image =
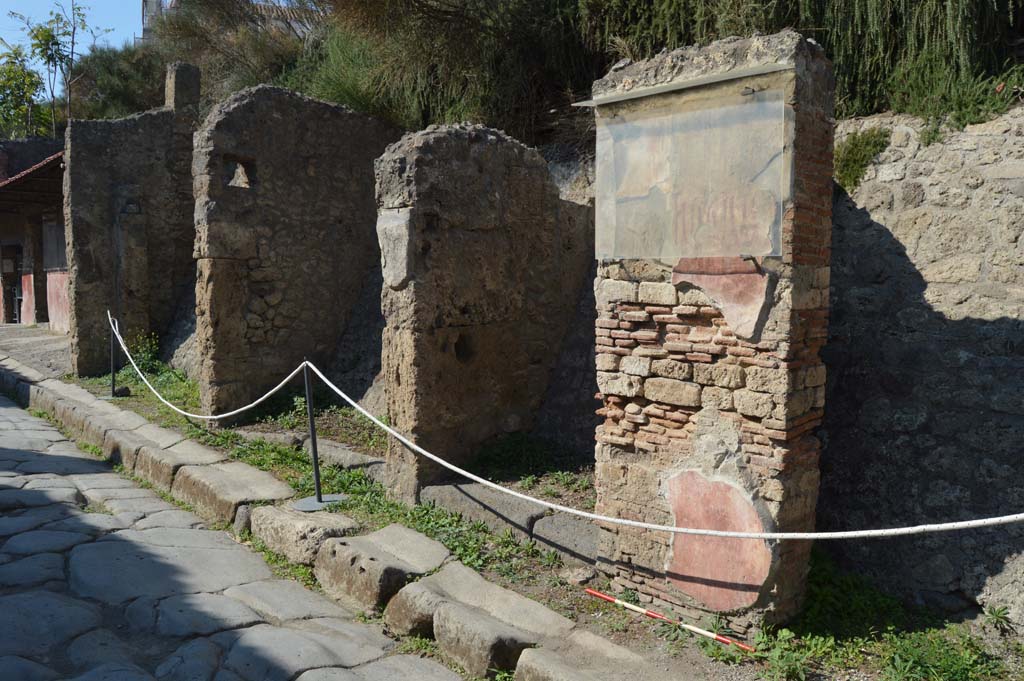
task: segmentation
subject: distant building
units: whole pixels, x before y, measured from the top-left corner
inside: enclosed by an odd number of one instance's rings
[[[264,28],[293,32],[300,36],[305,36],[323,18],[321,14],[313,10],[266,2],[252,2],[253,7],[263,20]],[[152,39],[153,28],[158,20],[167,13],[174,11],[179,4],[179,0],[142,0],[142,35],[137,42],[144,42]]]

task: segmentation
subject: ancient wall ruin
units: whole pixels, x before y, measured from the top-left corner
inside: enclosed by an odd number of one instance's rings
[[[497,131],[477,126],[445,126],[405,136],[377,161],[378,232],[384,273],[382,305],[386,322],[382,355],[389,417],[394,426],[424,447],[457,464],[468,464],[481,443],[499,434],[532,428],[592,259],[592,209],[561,199],[541,155]],[[419,485],[445,477],[442,471],[394,444],[388,456],[393,489],[407,497],[415,496]]]
[[[107,309],[119,319],[126,338],[152,333],[162,336],[169,331],[179,303],[195,283],[193,208],[191,172],[192,136],[196,121],[200,85],[198,68],[183,64],[171,64],[167,71],[166,107],[118,120],[73,120],[67,128],[64,185],[64,215],[69,261],[70,328],[73,368],[78,375],[96,375],[109,371]]]
[[[826,411],[819,524],[821,529],[856,529],[958,520],[1020,512],[1022,481],[1019,462],[1024,432],[1024,166],[1020,152],[1024,131],[1024,109],[1018,108],[986,124],[970,126],[928,146],[922,139],[923,122],[904,116],[886,115],[841,123],[838,139],[858,130],[877,127],[891,130],[890,146],[869,167],[862,183],[849,196],[837,187],[833,231],[832,322],[825,356],[828,367],[828,407]],[[959,610],[976,602],[1009,607],[1013,621],[1024,622],[1024,597],[1019,587],[1023,571],[1024,528],[1015,526],[894,540],[830,543],[825,547],[858,572],[872,576],[880,585],[931,607]]]
[[[825,401],[825,370],[818,353],[827,335],[831,207],[833,78],[821,48],[790,31],[771,36],[723,40],[707,47],[678,50],[616,70],[594,85],[599,120],[620,112],[602,113],[601,100],[644,87],[695,81],[696,86],[672,93],[681,109],[703,115],[710,107],[745,107],[745,97],[778,94],[784,113],[778,140],[760,139],[758,145],[778,144],[769,163],[784,160],[781,211],[769,200],[745,207],[743,187],[716,219],[723,229],[773,228],[779,240],[764,242],[765,253],[777,247],[778,256],[753,257],[720,241],[700,247],[726,250],[715,256],[662,260],[604,260],[597,273],[597,379],[604,401],[596,451],[597,513],[667,525],[751,531],[813,531],[820,443],[812,433],[820,422]],[[602,525],[599,564],[620,588],[636,589],[642,601],[665,607],[716,611],[728,615],[734,627],[748,626],[758,614],[773,622],[794,614],[802,596],[810,548],[807,542],[771,542],[676,535]],[[749,115],[722,115],[719,136],[744,135]],[[685,194],[675,214],[700,216],[691,203],[710,199]],[[616,191],[615,183],[602,185],[600,137],[597,190]],[[619,214],[619,232],[633,228],[627,212]],[[672,175],[652,167],[651,176],[671,183]],[[712,156],[714,163],[730,163],[728,157]],[[635,186],[643,178],[624,177]],[[720,197],[711,196],[709,211]]]
[[[239,92],[213,109],[197,133],[193,171],[196,206],[196,343],[201,362],[199,380],[204,410],[215,413],[236,408],[264,393],[306,357],[326,368],[364,286],[371,284],[375,268],[379,273],[379,253],[376,241],[373,161],[400,132],[377,119],[275,87],[261,86]]]

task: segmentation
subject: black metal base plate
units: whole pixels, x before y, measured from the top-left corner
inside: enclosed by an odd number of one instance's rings
[[[322,502],[318,502],[315,496],[308,497],[294,501],[290,506],[294,510],[302,512],[313,512],[325,510],[328,505],[346,500],[349,495],[341,494],[328,494],[322,496]]]

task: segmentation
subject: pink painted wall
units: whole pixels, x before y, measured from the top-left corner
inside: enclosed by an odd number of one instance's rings
[[[35,301],[34,276],[32,273],[21,274],[22,299],[19,319],[21,324],[32,324],[36,323],[35,311],[36,309]]]
[[[68,271],[51,271],[46,273],[47,280],[47,301],[49,320],[49,327],[51,331],[68,333],[70,328],[69,315],[70,306],[68,292]]]

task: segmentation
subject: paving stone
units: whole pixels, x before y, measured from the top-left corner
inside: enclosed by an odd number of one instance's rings
[[[88,504],[105,505],[107,501],[115,499],[158,499],[159,497],[151,491],[146,489],[135,487],[130,488],[96,489],[85,490],[82,492]]]
[[[78,505],[84,503],[84,499],[77,489],[46,489],[42,490],[4,489],[0,492],[0,510],[44,506],[61,503]]]
[[[134,664],[120,662],[104,664],[69,681],[154,681],[152,676]]]
[[[224,594],[240,601],[267,618],[280,621],[319,617],[350,618],[353,614],[318,594],[305,589],[299,584],[290,580],[268,580],[232,587],[226,590]]]
[[[308,565],[313,563],[319,548],[326,539],[350,535],[359,529],[359,523],[339,513],[323,512],[305,513],[275,506],[260,506],[252,510],[251,519],[251,532],[269,548],[286,556],[290,561]]]
[[[204,593],[174,596],[161,601],[157,609],[156,632],[161,635],[179,637],[187,637],[210,634],[229,629],[245,627],[262,621],[258,614],[237,600],[221,595]]]
[[[280,501],[293,497],[294,491],[291,487],[277,479],[269,473],[259,470],[241,462],[229,462],[203,466],[186,466],[176,475],[172,492],[176,498],[194,507],[202,516],[217,521],[232,522],[236,508],[241,504],[249,504],[259,501]]]
[[[166,492],[170,492],[176,472],[183,467],[192,465],[205,466],[223,461],[228,457],[224,454],[186,439],[166,449],[155,447],[142,447],[138,452],[133,474],[149,482],[155,487]]]
[[[236,585],[270,578],[270,571],[261,558],[239,545],[229,548],[202,546],[179,546],[142,543],[137,539],[129,541],[115,533],[90,544],[81,545],[72,549],[69,560],[70,587],[74,593],[113,604],[122,603],[142,596],[163,597],[185,593],[216,592]],[[127,530],[134,537],[152,532],[203,532],[199,530],[175,530],[159,528],[142,532]]]
[[[55,520],[63,519],[70,516],[74,507],[62,504],[56,504],[29,509],[16,515],[6,515],[0,518],[0,537],[6,536],[30,530]]]
[[[544,646],[523,651],[516,668],[515,681],[635,681],[639,679],[646,681],[667,681],[678,678],[678,674],[671,674],[658,670],[649,664],[639,655],[606,639],[586,631],[578,630],[565,639]]]
[[[103,505],[115,515],[123,513],[133,513],[148,514],[171,510],[178,510],[177,507],[155,496],[150,497],[127,499],[111,499],[106,501]]]
[[[102,473],[104,474],[70,476],[70,480],[81,490],[110,489],[124,489],[137,488],[137,484],[115,473]]]
[[[367,681],[394,681],[400,679],[404,679],[420,681],[459,681],[461,677],[449,669],[432,660],[411,655],[398,655],[379,660],[355,670],[358,678]]]
[[[358,643],[341,637],[268,625],[257,625],[243,630],[222,633],[212,637],[213,641],[228,650],[223,659],[223,667],[233,672],[246,681],[288,681],[306,670],[323,667],[351,667],[365,663],[383,656],[385,652],[384,648]]]
[[[91,540],[91,536],[83,533],[47,530],[32,530],[14,536],[7,540],[0,549],[5,553],[26,555],[44,553],[57,553],[62,552],[78,544]]]
[[[382,473],[385,461],[379,458],[365,455],[341,443],[321,438],[318,442],[318,453],[321,463],[347,469],[361,469],[372,478]],[[303,446],[306,452],[310,452],[310,440],[304,439]]]
[[[53,522],[42,526],[41,529],[46,530],[77,532],[99,535],[123,529],[128,526],[122,520],[110,514],[98,513],[87,513]]]
[[[179,510],[168,510],[155,513],[139,520],[134,523],[134,527],[140,530],[156,528],[195,528],[203,525],[202,519],[190,512]]]
[[[18,656],[2,656],[0,660],[0,668],[7,679],[22,681],[51,681],[59,678],[59,674],[45,666]]]
[[[367,535],[341,539],[329,539],[323,544],[315,560],[315,574],[325,592],[329,595],[368,610],[383,609],[387,603],[411,578],[425,574],[440,567],[450,554],[443,545],[401,525],[393,524]]]
[[[219,647],[210,641],[203,639],[197,639],[181,646],[168,657],[156,668],[155,673],[158,681],[210,681],[216,672],[219,665],[222,651]]]
[[[46,591],[31,591],[0,597],[0,648],[0,655],[20,655],[37,656],[46,654],[56,647],[76,636],[98,626],[101,620],[100,612],[93,606],[67,596]]]
[[[20,464],[16,470],[24,474],[43,473],[51,473],[59,475],[98,473],[109,471],[108,465],[95,459],[87,459],[74,457],[61,454],[44,454],[33,460]]]
[[[83,420],[81,431],[81,439],[97,446],[102,446],[106,432],[113,430],[130,431],[149,423],[145,418],[132,411],[119,409],[117,414],[88,414]]]
[[[142,530],[136,529],[127,529],[102,538],[98,542],[128,542],[140,545],[148,545],[166,547],[179,547],[217,549],[223,549],[231,551],[246,551],[245,547],[234,540],[226,533],[222,531],[166,527],[160,527]]]
[[[403,588],[384,612],[384,621],[398,633],[411,630],[422,632],[438,606],[439,600],[457,602],[477,608],[498,619],[522,628],[540,637],[566,636],[574,627],[573,622],[533,600],[487,581],[475,571],[459,563],[450,563],[437,572]]]
[[[76,638],[67,649],[67,654],[70,661],[77,670],[91,669],[108,663],[129,662],[133,659],[134,653],[125,642],[108,629],[96,629]]]
[[[73,489],[77,487],[71,480],[60,477],[44,478],[32,479],[22,486],[22,489],[56,489],[69,488]]]
[[[593,564],[596,560],[599,529],[596,524],[580,517],[562,513],[540,518],[533,527],[533,538],[543,550],[556,550],[565,560],[578,564]]]
[[[465,669],[471,677],[487,677],[491,669],[510,670],[515,668],[522,651],[538,643],[540,637],[517,627],[512,626],[495,618],[481,610],[453,602],[447,602],[440,606],[434,615],[434,633],[439,649],[446,655]]]
[[[125,617],[131,627],[136,630],[141,631],[154,631],[156,626],[157,610],[160,601],[156,598],[146,596],[135,599],[125,609]]]
[[[12,561],[0,567],[0,587],[21,587],[34,586],[64,578],[64,558],[61,554],[43,553]]]
[[[460,483],[456,484],[428,486],[421,490],[420,499],[423,504],[431,502],[447,510],[461,513],[466,520],[483,522],[493,531],[500,534],[509,528],[519,539],[528,539],[535,522],[544,516],[545,509],[534,504],[509,496],[486,487],[478,483]]]

